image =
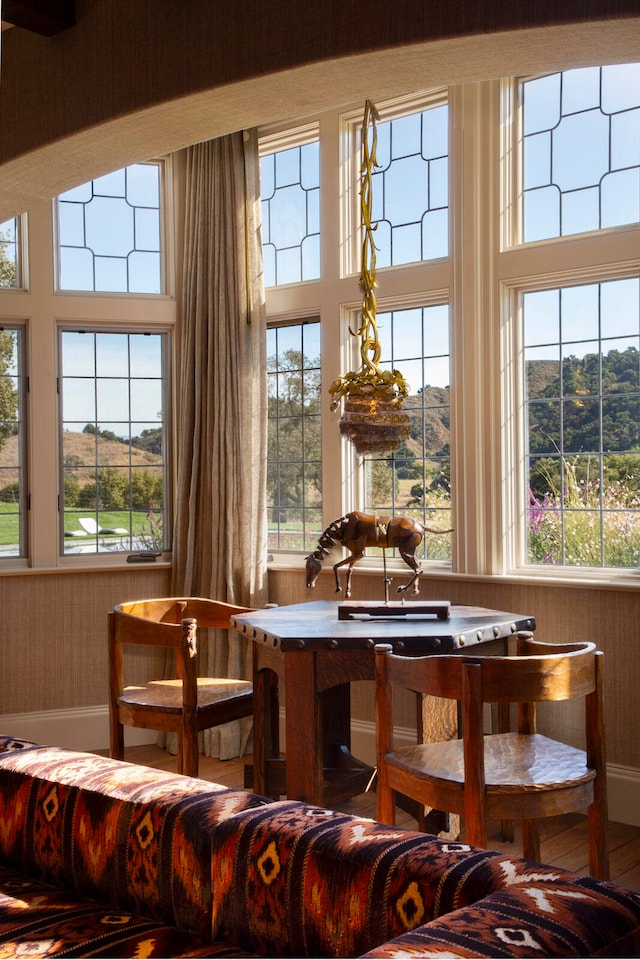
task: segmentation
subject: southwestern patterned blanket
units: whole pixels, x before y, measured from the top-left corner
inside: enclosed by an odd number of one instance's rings
[[[640,896],[611,884],[511,857],[291,801],[270,802],[250,793],[101,757],[0,737],[0,958],[7,957],[459,957],[640,957]]]

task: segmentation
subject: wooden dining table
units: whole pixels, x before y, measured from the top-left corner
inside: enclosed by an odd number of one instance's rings
[[[408,655],[468,652],[486,655],[505,653],[508,638],[520,630],[535,630],[535,617],[473,606],[434,603],[435,613],[414,612],[414,608],[403,604],[402,612],[381,610],[378,604],[372,614],[365,603],[346,608],[338,602],[321,600],[263,609],[232,617],[231,627],[253,642],[254,726],[253,765],[244,783],[257,793],[274,798],[282,796],[327,806],[363,792],[371,778],[372,768],[351,755],[351,726],[350,682],[375,679],[375,643],[390,642],[395,651]],[[284,690],[286,753],[281,756],[279,740],[279,711],[282,686]]]

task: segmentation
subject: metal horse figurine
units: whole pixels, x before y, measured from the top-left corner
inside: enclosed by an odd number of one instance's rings
[[[405,592],[413,583],[413,595],[418,594],[421,566],[415,555],[415,551],[422,541],[425,532],[440,534],[449,533],[452,529],[440,530],[424,526],[414,519],[398,516],[389,518],[373,516],[358,512],[350,512],[330,524],[320,536],[317,547],[306,559],[307,588],[314,587],[324,560],[336,544],[342,544],[351,554],[333,566],[337,593],[342,589],[338,570],[344,565],[348,566],[345,595],[348,599],[351,595],[351,577],[354,564],[364,556],[366,547],[397,548],[403,560],[414,572],[408,582],[398,587],[397,592]]]

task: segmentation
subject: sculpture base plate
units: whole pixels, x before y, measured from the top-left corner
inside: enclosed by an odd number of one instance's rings
[[[338,609],[338,620],[347,620],[356,617],[391,617],[434,616],[441,620],[448,620],[450,616],[450,601],[400,601],[383,602],[375,601],[346,601],[339,604]]]

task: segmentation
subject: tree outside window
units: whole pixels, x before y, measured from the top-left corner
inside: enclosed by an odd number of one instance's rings
[[[269,432],[267,481],[269,550],[309,550],[322,529],[321,423],[319,322],[270,326],[267,338],[268,402],[268,428]]]
[[[24,526],[25,510],[24,465],[22,454],[22,436],[21,397],[24,384],[21,359],[22,329],[3,327],[0,320],[0,557],[13,557],[22,556],[24,552]]]

